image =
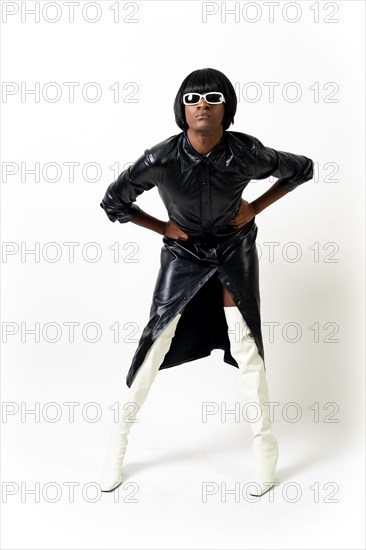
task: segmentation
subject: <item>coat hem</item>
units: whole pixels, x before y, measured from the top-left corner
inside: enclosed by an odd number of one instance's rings
[[[160,367],[159,370],[164,370],[164,369],[185,364],[186,362],[190,362],[211,356],[213,351],[216,349],[225,352],[225,348],[221,346],[220,347],[214,348],[209,352],[203,353],[205,354],[195,356],[188,359],[183,360],[179,361],[171,362],[169,364],[165,364]],[[235,364],[231,361],[224,357],[223,356],[223,361],[226,363],[231,365],[237,368],[239,368],[237,364]]]

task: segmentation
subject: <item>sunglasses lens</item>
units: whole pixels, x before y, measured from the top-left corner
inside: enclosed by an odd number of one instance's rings
[[[200,94],[198,93],[187,93],[183,95],[184,99],[184,103],[188,105],[194,105],[199,103],[200,101]],[[211,104],[217,104],[222,103],[223,99],[222,94],[218,92],[210,92],[206,94],[206,101]]]
[[[200,97],[200,95],[196,93],[189,93],[185,95],[185,103],[189,105],[190,104],[194,104],[199,103]]]
[[[212,103],[221,103],[221,94],[219,93],[208,93],[206,97],[207,101],[207,102]]]

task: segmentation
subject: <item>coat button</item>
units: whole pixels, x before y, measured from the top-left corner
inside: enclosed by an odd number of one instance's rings
[[[225,283],[227,284],[228,287],[230,284],[230,282]]]
[[[202,281],[199,281],[199,284],[202,284]]]
[[[187,297],[184,297],[184,300],[187,300]]]

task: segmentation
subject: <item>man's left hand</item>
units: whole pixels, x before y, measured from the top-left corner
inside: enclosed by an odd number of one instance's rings
[[[228,223],[234,226],[235,228],[239,229],[249,222],[253,218],[254,218],[256,214],[254,211],[254,209],[249,202],[241,198],[241,207],[239,211]]]

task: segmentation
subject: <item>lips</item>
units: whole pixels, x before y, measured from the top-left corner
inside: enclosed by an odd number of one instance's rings
[[[205,115],[199,114],[198,116],[197,114],[195,118],[204,119],[208,118],[211,116],[209,115]]]

